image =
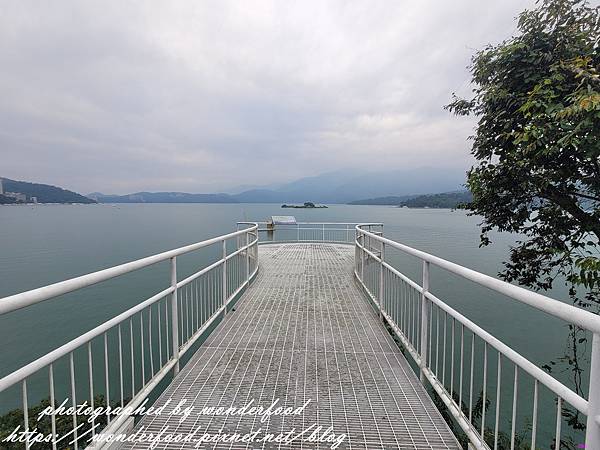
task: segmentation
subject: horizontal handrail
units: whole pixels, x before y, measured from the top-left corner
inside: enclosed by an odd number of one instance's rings
[[[582,413],[587,415],[588,411],[588,402],[562,383],[557,380],[544,371],[498,339],[448,305],[430,292],[425,291],[425,296],[439,307],[468,328],[513,362],[518,365],[532,376],[537,379],[549,389],[574,406]],[[390,270],[406,282],[418,292],[423,293],[423,288],[390,265],[390,264],[384,261],[383,266]],[[360,244],[356,244],[374,259],[379,259],[379,257],[366,249]]]
[[[421,286],[406,276],[388,263],[384,261],[382,261],[383,266],[385,267],[393,273],[398,276],[416,290],[417,292],[422,293],[423,290]],[[380,258],[379,256],[372,252],[367,249],[363,245],[356,243],[355,245],[362,250],[368,255],[373,258],[379,260]]]
[[[322,229],[323,228],[313,227],[302,227],[287,225],[277,225],[277,227],[288,227],[287,230],[298,230],[296,229],[304,230],[308,230],[321,231]],[[345,231],[348,229],[352,229],[350,228],[325,228],[326,231]],[[272,229],[264,228],[259,228],[259,231],[272,231]]]
[[[156,294],[131,308],[61,346],[13,372],[1,379],[0,380],[0,392],[19,382],[71,352],[119,324],[139,312],[143,310],[150,305],[172,293],[176,288],[169,287]]]
[[[445,303],[437,297],[429,292],[425,292],[426,297],[437,305],[484,340],[510,360],[537,379],[549,389],[572,405],[582,413],[587,415],[588,411],[588,402],[572,390],[532,363],[520,354],[486,331]]]
[[[571,323],[596,333],[600,333],[600,316],[552,298],[509,283],[430,254],[378,235],[362,228],[373,224],[360,224],[356,226],[356,230],[379,242],[430,263],[447,271],[494,291],[502,294]]]
[[[6,297],[0,299],[0,315],[4,314],[71,292],[126,274],[193,251],[244,234],[249,231],[258,230],[258,224],[255,223],[248,228],[189,245],[150,256],[112,267],[77,277]]]
[[[249,250],[253,245],[258,244],[258,240],[257,238],[251,242],[247,245],[241,247],[237,250],[229,254],[225,258],[216,261],[210,265],[205,267],[197,272],[177,282],[176,287],[179,288],[191,282],[213,269],[221,265],[223,261],[227,261],[231,259],[237,255]]]
[[[290,228],[285,228],[282,230],[289,231],[294,231],[298,230],[305,231],[321,231],[324,229],[320,228],[298,227],[288,227]],[[334,231],[347,231],[347,229],[345,228],[325,228],[325,231],[329,232]],[[264,228],[265,229],[259,228],[258,231],[261,232],[270,232],[274,231],[272,229]]]
[[[296,223],[280,224],[276,224],[276,226],[283,226],[294,227],[298,225],[352,225],[356,226],[362,223],[356,222],[294,222]],[[256,222],[252,222],[260,225],[272,224],[271,222],[265,221],[260,221]],[[247,222],[237,222],[241,224],[245,224]]]
[[[329,243],[354,245],[354,229],[358,222],[298,222],[287,224],[274,224],[264,222],[255,222],[259,227],[256,233],[262,237],[258,245],[299,243]],[[245,222],[241,222],[237,225],[245,224]],[[260,228],[265,225],[267,228]]]

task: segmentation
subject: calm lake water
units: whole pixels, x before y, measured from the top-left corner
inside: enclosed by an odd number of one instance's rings
[[[0,297],[83,274],[232,231],[239,220],[263,220],[282,211],[277,204],[134,204],[130,205],[47,205],[0,207]],[[5,375],[121,312],[167,286],[169,282],[169,269],[165,263],[143,271],[0,317],[0,377]],[[459,211],[424,209],[404,209],[382,206],[332,205],[329,209],[307,210],[298,209],[292,212],[300,221],[355,222],[384,222],[387,237],[491,275],[497,275],[515,237],[507,235],[492,235],[494,245],[479,249],[478,219]],[[431,270],[431,291],[497,337],[540,365],[560,355],[565,347],[567,331],[564,323],[436,269]],[[0,394],[0,411],[19,407],[19,390]],[[404,273],[420,281],[420,267],[416,261],[402,260]],[[188,274],[202,261],[190,257],[178,263],[180,276]],[[526,384],[520,395],[524,406],[520,414],[529,415],[531,390]],[[512,400],[512,366],[507,365],[502,385]],[[30,403],[48,395],[43,387],[31,386]],[[550,435],[555,424],[549,418],[548,423],[540,426],[543,433]],[[566,299],[565,290],[560,288],[551,293],[555,298]],[[545,399],[549,416],[553,418],[552,398]],[[503,401],[507,408],[512,401]],[[487,394],[495,397],[495,390]]]

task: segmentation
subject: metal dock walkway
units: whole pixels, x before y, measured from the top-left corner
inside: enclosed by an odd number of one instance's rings
[[[258,415],[205,415],[191,414],[186,418],[165,414],[143,417],[134,430],[158,433],[167,426],[170,433],[248,433],[260,431],[257,438],[269,434],[309,431],[290,444],[271,442],[205,444],[202,448],[332,448],[335,433],[340,448],[376,449],[459,449],[458,443],[411,368],[353,278],[354,247],[342,244],[298,243],[260,246],[260,270],[255,280],[236,305],[154,404],[158,408],[171,399],[170,407],[184,399],[198,411],[206,407],[241,407],[249,403],[266,408],[275,402],[280,406],[297,408],[309,402],[300,416],[271,415],[263,423]],[[156,448],[189,448],[183,443],[161,443]],[[319,442],[304,440],[312,434],[333,441]],[[149,448],[139,443],[123,448]]]

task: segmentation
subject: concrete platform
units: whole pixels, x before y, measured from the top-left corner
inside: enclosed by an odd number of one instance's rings
[[[327,449],[339,443],[338,449],[460,449],[459,445],[412,370],[353,279],[354,247],[340,244],[304,244],[261,245],[259,252],[260,269],[257,278],[238,303],[156,402],[157,407],[172,399],[166,411],[180,400],[187,400],[186,406],[194,406],[194,412],[180,422],[181,416],[145,416],[135,428],[157,433],[166,426],[169,433],[240,433],[258,432],[253,443],[237,442],[208,443],[195,448],[224,448],[235,449],[286,448]],[[272,415],[263,421],[259,415],[198,415],[204,407],[242,407],[250,402],[255,406],[269,407],[275,401],[277,406],[297,408],[307,404],[297,415]],[[264,442],[265,432],[298,437],[292,442]],[[195,447],[192,443],[160,443],[156,448],[182,449]],[[123,448],[149,448],[139,443]],[[316,442],[317,436],[332,442]]]

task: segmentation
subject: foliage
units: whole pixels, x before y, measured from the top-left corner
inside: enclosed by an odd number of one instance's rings
[[[24,449],[26,444],[15,442],[4,442],[5,438],[11,435],[16,428],[20,426],[20,431],[23,431],[23,409],[16,409],[0,416],[0,450],[17,449]],[[51,405],[49,397],[48,398],[43,400],[37,405],[28,408],[28,416],[29,430],[37,432],[46,436],[52,436],[52,431],[51,418],[47,415],[42,416],[41,420],[37,420],[39,414]],[[57,440],[64,436],[69,434],[73,428],[73,416],[69,415],[56,414],[56,430]],[[87,420],[91,417],[84,414],[77,414],[77,424],[84,424],[77,430],[79,436],[78,443],[80,448],[84,447],[90,438],[91,434],[83,434],[93,426]],[[96,433],[102,430],[107,424],[107,419],[106,415],[101,415],[94,421]],[[73,444],[69,445],[73,439],[70,437],[66,437],[56,444],[58,449],[73,449]],[[94,408],[105,408],[106,404],[105,399],[103,395],[97,395],[94,399]],[[32,447],[36,449],[52,449],[52,442],[37,442]],[[58,407],[61,403],[56,401],[54,406]],[[118,407],[117,402],[112,407]],[[68,404],[67,408],[72,405]]]
[[[557,280],[565,280],[574,304],[598,313],[600,301],[600,56],[598,49],[600,38],[599,8],[590,6],[582,0],[542,0],[535,9],[525,11],[518,16],[518,34],[496,46],[489,46],[474,55],[470,69],[475,87],[473,99],[456,98],[446,107],[458,115],[474,115],[478,120],[471,150],[478,163],[468,171],[468,185],[474,200],[467,205],[472,213],[483,217],[481,245],[490,244],[489,232],[493,229],[520,234],[501,275],[504,279],[542,290],[550,289]],[[569,342],[564,356],[546,366],[547,371],[558,368],[570,371],[577,393],[582,394],[582,344],[586,344],[587,334],[571,325]],[[570,426],[580,429],[584,426],[576,413],[566,409]]]
[[[16,200],[13,198],[0,194],[0,204],[12,204],[16,203]]]

